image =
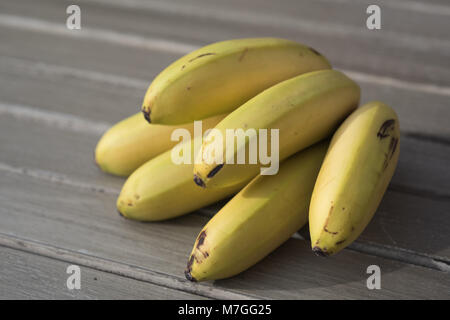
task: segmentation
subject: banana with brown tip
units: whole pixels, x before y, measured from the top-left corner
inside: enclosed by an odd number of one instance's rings
[[[148,122],[164,124],[179,124],[209,117],[219,114],[229,113],[260,92],[279,82],[307,72],[330,68],[329,61],[315,50],[299,43],[283,39],[271,38],[252,38],[229,40],[211,44],[194,51],[171,64],[154,79],[148,89],[143,102],[142,110]]]
[[[373,216],[386,190],[395,170],[399,155],[400,143],[400,135],[398,118],[394,110],[381,102],[371,102],[358,109],[346,119],[334,135],[316,182],[311,202],[309,216],[312,247],[315,253],[325,256],[335,254],[353,242],[363,231]]]
[[[323,142],[294,155],[282,163],[278,174],[271,176],[258,176],[225,205],[207,224],[202,230],[198,236],[188,262],[185,274],[190,281],[201,281],[227,278],[235,275],[247,269],[262,259],[288,239],[307,222],[309,203],[316,178],[327,149],[327,143]]]

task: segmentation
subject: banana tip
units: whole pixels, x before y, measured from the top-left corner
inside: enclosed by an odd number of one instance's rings
[[[201,186],[199,187],[205,188],[206,186],[204,182],[198,175],[194,174],[194,179],[193,179],[196,185]]]
[[[101,168],[98,162],[97,157],[97,153],[98,152],[94,151],[94,162],[97,167],[101,169]]]
[[[146,119],[148,123],[151,123],[151,117],[150,119],[151,111],[148,107],[148,109],[144,108],[143,107],[142,112],[143,114],[145,119]]]
[[[117,208],[117,212],[120,217],[125,218],[127,218],[120,212]]]
[[[192,282],[197,282],[197,281],[191,274],[189,270],[187,270],[186,269],[185,274],[186,279]]]
[[[312,248],[312,250],[317,256],[326,257],[329,255],[327,252],[316,246]]]

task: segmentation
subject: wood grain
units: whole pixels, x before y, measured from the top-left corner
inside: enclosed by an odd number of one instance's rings
[[[0,38],[3,44],[0,48],[0,72],[5,76],[1,81],[1,96],[3,101],[31,105],[56,111],[74,114],[101,121],[116,121],[139,110],[147,86],[156,75],[181,54],[176,55],[168,53],[120,46],[74,38],[6,29],[0,29]],[[401,120],[401,130],[405,132],[435,137],[450,142],[450,128],[447,124],[449,95],[436,94],[428,91],[417,91],[415,87],[395,87],[381,80],[374,83],[351,73],[362,89],[361,103],[376,100],[381,100],[390,105],[397,111]],[[79,72],[61,71],[63,67],[80,70]],[[108,52],[108,60],[102,57]]]
[[[448,100],[450,93],[450,40],[448,33],[450,8],[445,0],[433,0],[425,4],[414,1],[377,1],[382,7],[382,30],[370,31],[365,28],[365,9],[370,1],[341,0],[296,1],[220,0],[106,0],[78,1],[82,9],[82,31],[68,31],[65,27],[67,1],[0,0],[0,189],[0,297],[9,298],[140,298],[299,299],[309,298],[448,299],[450,283],[447,273],[450,269],[450,174],[447,168],[450,161],[450,136]],[[184,217],[160,223],[139,223],[122,219],[115,212],[115,199],[124,180],[103,173],[93,165],[93,151],[100,134],[111,124],[138,111],[147,85],[163,68],[188,51],[210,42],[239,37],[283,36],[311,45],[329,57],[334,66],[344,70],[362,86],[362,102],[381,100],[393,106],[399,115],[402,132],[401,153],[398,169],[375,217],[358,241],[335,257],[324,259],[313,256],[306,241],[297,235],[250,270],[232,279],[203,284],[193,284],[184,280],[183,269],[197,233],[220,204]],[[86,290],[76,293],[66,291],[64,265],[78,262],[86,273]],[[382,290],[368,290],[366,268],[372,264],[380,265],[382,272]],[[308,237],[305,227],[299,234]]]
[[[450,248],[446,245],[449,241],[450,231],[446,222],[449,217],[450,203],[447,192],[450,180],[445,168],[449,155],[448,148],[427,142],[420,142],[405,137],[402,141],[402,150],[399,164],[391,186],[372,222],[360,239],[399,247],[439,257],[450,257]],[[98,136],[82,132],[75,133],[19,119],[4,114],[0,119],[0,125],[8,134],[0,137],[3,152],[0,153],[0,162],[17,168],[45,170],[44,178],[48,180],[57,180],[86,189],[107,190],[116,196],[125,180],[102,173],[94,164],[93,153]],[[433,214],[428,213],[433,207]]]
[[[327,54],[336,67],[362,71],[375,74],[389,75],[412,81],[425,82],[446,85],[450,84],[449,58],[450,44],[447,31],[449,22],[446,16],[388,8],[383,9],[382,29],[375,31],[368,30],[365,25],[367,3],[348,3],[325,1],[285,1],[280,4],[261,4],[254,0],[243,4],[239,1],[225,2],[199,1],[152,1],[148,4],[143,1],[113,1],[114,6],[108,1],[82,1],[80,4],[86,14],[84,21],[85,28],[107,29],[119,32],[201,45],[215,41],[240,37],[271,36],[286,37],[306,43]],[[3,1],[1,10],[6,14],[34,17],[59,23],[65,19],[65,9],[70,2],[41,0],[38,9],[32,0],[22,1],[18,3]],[[425,16],[427,23],[421,23]]]
[[[191,215],[159,223],[141,223],[125,220],[114,213],[114,196],[83,191],[66,186],[28,179],[16,174],[6,174],[2,172],[0,176],[2,183],[0,187],[0,200],[3,204],[0,210],[1,221],[0,233],[16,237],[20,235],[26,241],[30,239],[45,244],[56,244],[61,248],[108,261],[119,262],[129,265],[139,266],[141,270],[169,277],[178,283],[183,281],[183,271],[187,258],[198,232],[208,219],[197,215]],[[291,239],[277,251],[248,271],[232,279],[214,282],[212,287],[223,292],[230,292],[230,295],[243,294],[251,297],[295,299],[300,298],[338,298],[345,294],[345,298],[448,298],[449,277],[446,273],[346,250],[335,257],[328,259],[322,259],[313,255],[306,241]],[[383,289],[370,291],[366,287],[366,267],[373,264],[379,265],[383,273]],[[194,285],[196,291],[209,292],[210,283]],[[64,254],[64,259],[69,261],[70,255]]]
[[[27,300],[42,299],[115,299],[131,299],[135,300],[148,299],[177,299],[190,300],[206,299],[203,297],[167,288],[105,272],[101,272],[88,267],[80,266],[81,276],[81,289],[68,290],[66,283],[67,279],[70,275],[66,273],[67,268],[71,263],[52,259],[42,256],[0,246],[0,267],[1,271],[0,278],[0,299],[23,299]]]

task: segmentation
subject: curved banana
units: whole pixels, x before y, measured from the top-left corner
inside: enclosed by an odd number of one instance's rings
[[[360,89],[358,85],[339,71],[333,70],[323,70],[305,74],[280,83],[264,91],[231,113],[213,129],[220,131],[222,138],[227,136],[227,129],[241,129],[245,130],[254,129],[279,129],[279,159],[282,160],[295,153],[331,135],[339,125],[358,105],[360,96]],[[222,143],[224,164],[217,161],[210,161],[208,157],[204,157],[206,153],[217,140],[207,138],[203,141],[202,149],[204,153],[200,152],[194,168],[194,180],[199,186],[208,187],[221,187],[234,185],[244,179],[256,176],[262,166],[258,163],[250,165],[248,160],[245,164],[231,164],[237,157],[237,151],[244,151],[248,157],[250,139],[242,139],[235,144],[234,152],[228,154],[227,145],[228,141]],[[269,143],[267,150],[271,150],[271,143]]]
[[[306,72],[330,68],[328,61],[317,51],[304,45],[289,40],[272,38],[254,38],[230,40],[211,44],[194,51],[171,64],[156,77],[149,87],[143,101],[142,110],[148,122],[164,124],[179,124],[220,114],[229,113],[263,90],[279,82]]]
[[[202,230],[198,236],[188,262],[185,274],[187,279],[194,281],[214,280],[233,276],[247,269],[262,259],[288,239],[307,222],[309,203],[316,178],[327,149],[327,143],[320,143],[295,155],[283,162],[277,175],[269,176],[258,176],[225,205],[207,224]]]
[[[172,158],[172,149],[150,160],[133,172],[125,183],[117,200],[117,209],[124,217],[136,220],[147,221],[154,221],[167,219],[179,216],[201,208],[234,194],[240,190],[250,179],[232,187],[207,190],[197,187],[192,181],[192,176],[193,164],[175,164]],[[191,150],[191,163],[193,162],[193,157],[195,142],[193,140],[185,142]]]
[[[388,106],[380,102],[371,102],[358,109],[346,119],[334,135],[314,188],[309,214],[311,239],[313,250],[316,254],[325,256],[334,254],[350,244],[359,236],[370,221],[378,206],[395,170],[399,154],[399,122],[395,111]]]
[[[176,126],[171,126],[152,124],[147,123],[140,112],[117,123],[104,133],[97,145],[95,151],[95,160],[99,167],[105,172],[120,176],[127,176],[147,161],[175,146],[177,142],[170,139],[173,130],[180,128],[186,128],[193,136],[194,127],[193,123]],[[205,130],[213,127],[225,117],[225,115],[219,115],[203,120],[202,125]]]

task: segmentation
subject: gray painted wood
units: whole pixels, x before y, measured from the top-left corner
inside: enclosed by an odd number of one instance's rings
[[[7,102],[20,103],[56,111],[74,114],[101,121],[116,121],[138,110],[148,85],[154,77],[172,61],[180,55],[108,44],[79,39],[21,31],[5,28],[0,30],[0,39],[2,43],[0,50],[0,71],[4,78],[0,80],[0,97]],[[398,112],[402,131],[434,136],[450,141],[450,128],[447,124],[449,95],[434,94],[430,92],[417,91],[413,88],[398,88],[390,85],[363,79],[350,75],[359,83],[362,89],[361,104],[373,100],[381,100],[392,106]],[[62,73],[60,69],[65,67],[80,70],[77,74],[70,76],[70,69]],[[100,73],[94,82],[92,72]],[[117,77],[122,80],[120,84],[112,85],[118,81]],[[103,58],[106,51],[109,59]]]
[[[448,223],[450,204],[448,199],[449,181],[446,165],[450,153],[447,146],[405,138],[402,140],[401,155],[397,171],[390,187],[374,219],[362,236],[361,240],[390,245],[436,256],[450,257],[450,248],[446,245],[449,241],[450,232]],[[0,162],[13,167],[43,170],[47,173],[40,173],[46,180],[58,180],[87,189],[105,190],[114,195],[118,194],[124,179],[115,177],[102,173],[95,165],[93,159],[93,151],[99,136],[95,134],[67,131],[3,114],[0,118],[1,129],[9,133],[0,136],[1,145]],[[429,214],[432,207],[433,214]]]
[[[121,274],[120,281],[131,284],[136,279],[146,282],[141,287],[155,286],[155,298],[164,298],[164,287],[181,298],[180,291],[213,298],[449,298],[448,274],[389,259],[400,260],[448,271],[449,253],[449,176],[448,172],[450,131],[448,102],[450,78],[448,24],[449,6],[442,0],[410,6],[404,1],[381,1],[384,21],[383,31],[370,32],[364,29],[365,3],[352,0],[286,1],[280,2],[183,0],[157,1],[126,0],[122,1],[81,1],[84,31],[77,36],[64,30],[66,1],[44,0],[37,4],[30,0],[1,1],[0,56],[0,192],[1,209],[0,243],[27,243],[26,251],[48,255],[51,259],[22,253],[24,261],[41,260],[53,270],[55,259],[85,263],[93,273]],[[115,215],[115,198],[124,180],[103,174],[93,164],[92,154],[99,135],[105,126],[137,111],[147,85],[158,72],[189,49],[218,40],[248,36],[281,36],[304,42],[325,53],[337,68],[343,68],[360,83],[363,91],[362,102],[377,99],[391,104],[399,113],[403,133],[401,157],[395,177],[374,219],[353,248],[327,260],[313,257],[306,241],[292,239],[254,268],[233,279],[207,284],[194,285],[183,281],[184,264],[197,233],[216,208],[163,223],[142,224],[121,219]],[[368,291],[365,286],[365,269],[371,263],[383,267],[382,291]],[[40,282],[35,282],[19,294],[38,295]],[[93,283],[91,298],[102,298],[101,289]],[[127,294],[130,290],[125,283],[122,293]]]
[[[198,232],[208,219],[197,215],[191,215],[160,223],[141,223],[125,220],[114,213],[114,196],[83,191],[71,187],[25,178],[21,175],[1,173],[0,177],[3,183],[0,187],[0,200],[2,204],[0,211],[2,223],[0,229],[3,238],[7,236],[24,238],[46,244],[55,244],[59,247],[78,253],[114,262],[118,261],[129,265],[140,266],[142,270],[166,276],[183,283],[183,271],[187,258]],[[214,282],[214,288],[233,294],[239,293],[257,297],[294,299],[299,298],[404,298],[448,298],[449,277],[446,273],[346,250],[335,257],[323,259],[314,255],[306,241],[291,239],[278,250],[250,270],[232,279]],[[366,268],[373,264],[379,265],[383,273],[382,290],[367,290],[366,285]],[[196,284],[195,290],[207,290],[212,283]],[[64,260],[70,260],[70,255],[64,254]]]
[[[100,299],[184,299],[188,300],[197,299],[204,299],[203,297],[167,288],[105,272],[101,272],[88,267],[80,266],[81,276],[80,289],[68,289],[66,284],[67,278],[71,275],[66,273],[67,269],[72,263],[60,261],[46,257],[0,246],[0,299]]]
[[[0,59],[0,96],[4,102],[21,105],[32,108],[36,107],[43,110],[53,111],[70,115],[80,116],[96,126],[96,119],[99,123],[98,128],[115,122],[137,111],[141,100],[141,94],[138,89],[91,80],[85,81],[79,78],[67,78],[62,74],[53,74],[47,73],[42,75],[40,66],[29,62],[21,64],[20,60],[8,58]],[[421,140],[404,135],[399,166],[394,180],[395,184],[405,187],[413,187],[418,190],[429,191],[439,194],[448,195],[450,177],[445,169],[449,160],[449,150],[448,146]],[[422,115],[407,111],[403,118],[401,113],[400,118],[402,129],[404,122],[419,122]],[[441,130],[450,127],[437,125],[435,119],[429,119],[429,121],[420,123],[429,128],[437,128]],[[450,112],[448,108],[444,108],[441,114],[433,115],[433,117],[440,118],[440,122],[446,122]],[[98,137],[90,141],[89,146],[93,150]],[[20,70],[27,70],[28,74],[19,74]],[[14,139],[15,135],[9,137],[5,135],[4,139]],[[26,120],[27,115],[23,114],[22,120]],[[422,113],[431,114],[426,109]],[[418,109],[423,105],[417,105]],[[24,124],[28,129],[29,125]]]
[[[145,1],[132,1],[137,8],[128,8],[122,4],[115,7],[108,1],[93,3],[89,1],[80,3],[86,13],[85,26],[112,30],[192,43],[199,45],[215,41],[239,37],[270,36],[286,37],[306,43],[325,53],[337,67],[393,76],[415,81],[449,85],[450,81],[449,64],[450,43],[448,35],[445,31],[449,27],[448,17],[439,15],[425,15],[426,23],[422,23],[425,13],[385,8],[383,12],[383,28],[379,31],[372,31],[365,28],[366,12],[366,4],[322,2],[311,4],[317,1],[290,1],[280,4],[259,4],[254,0],[245,5],[238,1],[228,2],[212,2],[202,0],[189,3],[182,1],[165,2],[157,0],[157,5],[149,5],[149,9],[144,10],[140,4]],[[44,1],[38,7],[30,0],[18,4],[2,3],[2,12],[9,14],[37,17],[41,19],[59,23],[65,19],[64,10],[70,2]],[[123,1],[114,1],[117,5]]]

